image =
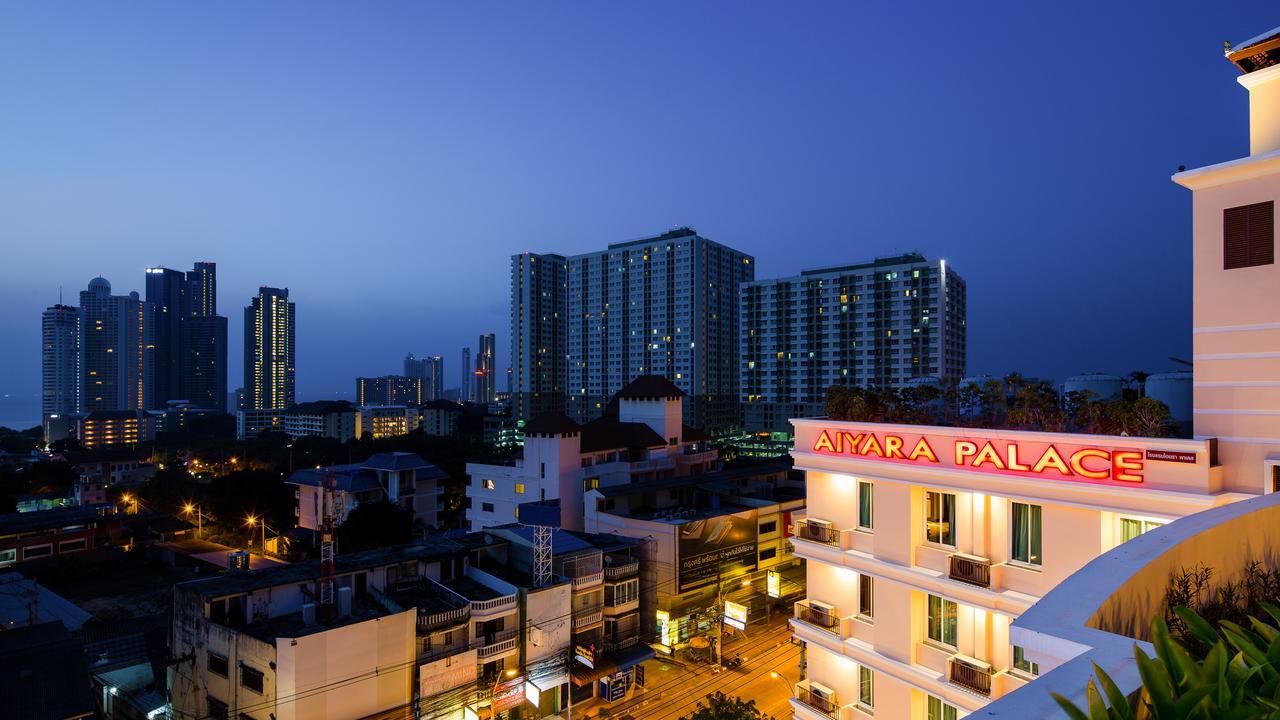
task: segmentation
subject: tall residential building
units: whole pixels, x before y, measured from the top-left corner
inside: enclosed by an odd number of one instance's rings
[[[146,269],[146,300],[153,305],[156,318],[155,347],[156,387],[152,408],[164,408],[170,400],[185,400],[196,406],[226,412],[226,380],[227,320],[216,312],[216,264],[200,261],[187,273],[160,267]]]
[[[459,402],[476,402],[474,377],[471,365],[471,350],[468,346],[462,349],[460,373]]]
[[[425,382],[421,377],[386,376],[374,378],[362,377],[356,379],[356,397],[358,406],[377,405],[403,405],[418,406],[427,401],[424,390]]]
[[[145,288],[146,300],[152,305],[155,318],[155,386],[150,409],[164,408],[169,400],[188,400],[183,394],[182,378],[185,356],[183,337],[184,320],[190,315],[186,276],[181,271],[161,267],[146,268]]]
[[[403,370],[403,376],[408,377],[416,377],[425,379],[427,376],[427,358],[418,359],[413,353],[408,353],[404,359]]]
[[[244,378],[245,408],[252,410],[288,408],[295,404],[295,304],[289,300],[288,290],[263,286],[244,311]]]
[[[808,270],[797,276],[744,283],[740,297],[740,394],[746,430],[790,431],[789,418],[825,415],[825,393],[832,385],[900,387],[914,381],[949,379],[959,381],[966,369],[965,282],[943,261],[928,261],[920,254],[906,254],[866,263]]]
[[[512,398],[514,417],[519,421],[527,422],[540,415],[550,412],[563,412],[565,408],[565,360],[566,356],[565,287],[566,260],[562,255],[524,253],[511,257],[511,328]]]
[[[142,300],[136,291],[124,296],[111,296],[111,285],[106,279],[99,277],[92,280],[80,296],[83,328],[82,411],[109,410],[144,410],[152,405],[154,389],[154,314],[152,305]]]
[[[687,395],[684,411],[687,424],[715,433],[739,425],[738,300],[740,285],[755,278],[753,257],[702,237],[690,228],[681,228],[653,237],[610,245],[607,250],[570,257],[566,262],[566,366],[567,414],[581,423],[601,415],[613,395],[638,376],[654,374],[667,378]]]
[[[42,315],[42,421],[46,426],[51,416],[79,413],[82,408],[82,314],[80,308],[59,304],[47,308]]]
[[[493,403],[496,398],[495,354],[495,333],[479,335],[476,360],[475,381],[477,396],[476,401],[480,403]]]

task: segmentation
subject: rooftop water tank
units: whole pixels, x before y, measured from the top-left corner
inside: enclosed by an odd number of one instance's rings
[[[1068,397],[1071,392],[1090,392],[1093,400],[1109,400],[1120,396],[1126,382],[1118,376],[1101,373],[1087,373],[1068,378],[1062,382],[1061,391],[1063,398]]]
[[[1150,375],[1145,381],[1145,395],[1163,403],[1169,408],[1172,418],[1182,426],[1193,421],[1193,373],[1189,371],[1177,371]]]

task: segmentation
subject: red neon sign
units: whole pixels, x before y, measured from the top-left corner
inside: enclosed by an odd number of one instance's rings
[[[861,431],[857,432],[823,429],[814,441],[813,451],[822,454],[922,465],[945,465],[934,447],[949,449],[952,466],[961,469],[1040,478],[1066,479],[1087,482],[1128,485],[1143,482],[1144,453],[1140,450],[996,439],[969,439],[940,436],[908,436]]]

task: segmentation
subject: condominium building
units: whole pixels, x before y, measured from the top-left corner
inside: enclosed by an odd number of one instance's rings
[[[147,412],[136,410],[96,410],[79,417],[77,421],[76,437],[83,446],[90,448],[113,445],[134,445],[155,440],[156,418]]]
[[[566,315],[565,298],[565,259],[562,255],[525,253],[511,257],[511,375],[513,411],[517,421],[526,422],[545,413],[565,412]]]
[[[807,472],[808,514],[796,520],[795,552],[808,560],[808,597],[795,607],[794,634],[806,646],[806,673],[792,702],[796,718],[952,718],[994,702],[984,713],[999,718],[1045,717],[1056,712],[1050,689],[1080,699],[1094,661],[1114,672],[1126,696],[1135,691],[1139,673],[1132,665],[1134,626],[1146,625],[1171,574],[1214,555],[1226,576],[1275,521],[1265,494],[1280,492],[1280,362],[1273,351],[1280,336],[1280,270],[1275,263],[1274,207],[1280,188],[1280,29],[1227,50],[1250,94],[1250,156],[1180,173],[1173,180],[1193,191],[1193,304],[1195,440],[796,420],[795,463]],[[1156,536],[1137,539],[1134,552],[1111,551],[1153,529]],[[1050,593],[1070,577],[1075,594]],[[1033,627],[1020,627],[1023,612],[1039,617]],[[1025,686],[1044,672],[1051,687]]]
[[[418,431],[421,416],[418,408],[401,405],[376,405],[360,407],[361,421],[361,434],[375,438],[394,437]]]
[[[698,235],[692,228],[681,228],[657,236],[610,245],[606,250],[570,257],[566,261],[565,335],[567,415],[581,423],[603,415],[611,397],[635,378],[648,374],[665,377],[686,393],[685,423],[715,434],[739,426],[739,290],[742,283],[755,279],[753,257]]]
[[[479,335],[474,381],[476,389],[476,402],[484,404],[495,402],[496,398],[496,384],[495,333]]]
[[[803,271],[799,276],[744,283],[740,300],[740,392],[745,428],[750,431],[789,431],[788,418],[824,416],[826,390],[833,385],[901,387],[915,380],[960,380],[966,372],[965,282],[945,261],[929,261],[917,253],[856,264]]]
[[[469,507],[465,514],[472,530],[517,522],[517,506],[530,501],[560,500],[561,527],[571,530],[582,530],[584,493],[589,489],[709,471],[717,460],[716,451],[707,447],[707,435],[681,422],[683,392],[663,377],[642,375],[616,394],[616,411],[581,425],[562,414],[544,414],[525,425],[523,455],[511,465],[467,464]]]
[[[441,399],[427,402],[419,409],[420,419],[420,427],[425,434],[435,436],[452,436],[457,432],[459,420],[463,413],[463,407],[456,403]]]
[[[244,311],[244,377],[245,409],[256,410],[288,408],[295,403],[295,304],[289,300],[288,290],[263,286]]]
[[[169,401],[183,400],[201,408],[226,412],[227,319],[217,314],[216,295],[216,264],[209,262],[197,262],[191,271],[184,272],[160,267],[146,269],[146,298],[153,307],[156,321],[155,340],[156,386],[152,409],[163,409]]]
[[[284,432],[286,427],[286,409],[280,408],[255,409],[247,408],[236,411],[237,430],[237,439],[242,440],[255,438],[265,432]]]
[[[112,295],[110,282],[99,276],[90,282],[87,290],[80,292],[80,307],[82,315],[83,341],[82,410],[86,412],[97,410],[145,410],[152,406],[154,394],[154,335],[155,327],[153,306],[140,298],[137,291],[121,297]]]
[[[283,413],[283,431],[292,438],[309,437],[323,437],[335,439],[341,442],[360,438],[362,434],[362,418],[360,409],[346,401],[312,401],[296,404]]]
[[[382,377],[360,377],[356,379],[356,401],[358,405],[420,405],[427,401],[425,390],[426,383],[422,377],[412,376],[384,376]]]
[[[42,381],[42,422],[47,429],[50,417],[80,413],[82,407],[82,372],[83,356],[82,339],[83,327],[81,310],[75,307],[59,304],[47,308],[42,314],[42,346],[41,359]]]
[[[439,356],[416,358],[412,353],[408,353],[404,361],[404,377],[421,378],[423,382],[423,402],[444,398],[443,379],[443,359]]]

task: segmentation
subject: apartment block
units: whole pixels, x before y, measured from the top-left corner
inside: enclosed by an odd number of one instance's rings
[[[740,300],[740,397],[747,431],[789,431],[788,418],[824,416],[826,391],[833,385],[901,387],[918,380],[960,380],[966,372],[966,287],[962,278],[942,260],[930,261],[918,254],[882,258],[866,263],[807,270],[797,276],[743,283]]]

